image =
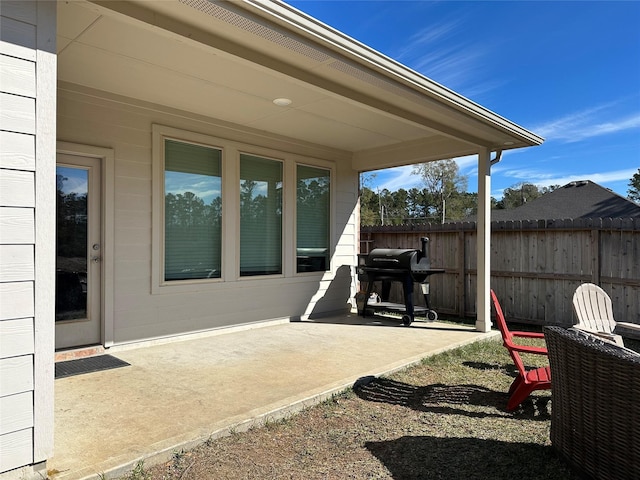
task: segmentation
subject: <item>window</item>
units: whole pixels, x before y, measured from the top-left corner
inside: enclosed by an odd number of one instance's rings
[[[266,282],[288,276],[323,273],[331,269],[333,223],[330,217],[334,211],[332,187],[334,163],[321,159],[307,159],[303,156],[205,134],[159,125],[153,125],[153,160],[152,235],[151,290],[153,294],[214,291],[224,287],[223,282]]]
[[[329,226],[330,208],[330,170],[301,165],[297,165],[297,207],[296,211],[297,225],[296,245],[297,263],[297,273],[306,272],[326,271],[329,267],[329,240],[330,230]]]
[[[241,153],[240,159],[240,276],[282,274],[282,203],[283,171],[282,162]]]
[[[165,139],[164,144],[165,161],[164,184],[164,281],[170,281],[213,278],[220,278],[221,274],[222,201],[221,188],[221,150],[206,146]]]

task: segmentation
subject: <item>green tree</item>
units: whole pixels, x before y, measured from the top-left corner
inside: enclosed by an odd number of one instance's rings
[[[362,189],[367,188],[371,190],[372,190],[373,183],[376,177],[377,177],[377,173],[373,172],[364,172],[360,173],[360,188]]]
[[[168,193],[165,197],[165,221],[167,225],[184,227],[196,225],[202,225],[205,219],[208,208],[202,199],[193,193],[188,191],[183,194],[178,194]]]
[[[388,189],[384,189],[380,191],[379,190],[377,195],[378,197],[379,209],[380,223],[383,225],[387,225],[392,224],[391,217],[390,206],[392,206],[393,202],[391,195],[391,193]]]
[[[400,225],[404,223],[409,216],[408,209],[408,193],[405,189],[401,189],[390,193],[385,200],[385,204],[387,220],[386,224]]]
[[[640,167],[637,172],[632,176],[628,185],[630,187],[628,191],[628,199],[640,204]]]
[[[86,257],[87,233],[87,203],[88,199],[86,193],[65,192],[65,183],[69,179],[61,175],[56,175],[57,193],[56,205],[57,211],[57,255],[65,257]]]
[[[420,190],[414,187],[408,191],[407,198],[407,212],[410,219],[419,220],[417,219],[427,220],[429,213],[429,196],[425,189]]]
[[[527,182],[523,182],[514,185],[504,190],[502,200],[498,201],[495,208],[502,209],[508,209],[518,207],[545,194],[553,191],[560,187],[560,185],[552,185],[540,188],[533,184]]]
[[[437,161],[418,164],[413,167],[412,174],[421,176],[427,194],[432,196],[433,202],[438,220],[443,223],[448,219],[459,216],[461,212],[455,212],[455,202],[451,211],[447,204],[449,199],[455,194],[465,192],[467,188],[468,177],[459,173],[459,168],[455,160],[451,159]]]
[[[549,193],[561,187],[561,185],[555,184],[557,185],[552,185],[544,187],[543,186],[540,190],[540,192],[543,196],[543,194]]]
[[[360,185],[360,225],[380,225],[380,207],[378,195],[373,190],[373,182],[378,174],[372,172],[362,172],[359,177]]]
[[[498,201],[497,206],[498,209],[510,209],[518,207],[541,196],[541,192],[536,185],[526,182],[522,182],[509,187],[504,190],[502,200]]]
[[[361,225],[380,225],[379,200],[378,196],[374,191],[367,187],[362,187],[360,194],[360,221]]]
[[[477,213],[478,201],[478,195],[474,192],[460,192],[456,191],[452,195],[448,202],[447,212],[447,219],[450,221],[459,221]]]

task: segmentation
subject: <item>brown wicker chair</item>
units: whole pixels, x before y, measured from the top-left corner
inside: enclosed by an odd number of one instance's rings
[[[555,449],[582,473],[597,479],[640,479],[640,355],[634,352],[575,329],[566,330],[560,327],[554,326],[544,328],[552,375],[551,442]]]

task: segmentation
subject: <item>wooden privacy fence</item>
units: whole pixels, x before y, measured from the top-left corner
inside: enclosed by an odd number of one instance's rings
[[[616,320],[640,324],[640,219],[591,219],[491,222],[491,286],[495,291],[509,320],[528,324],[569,326],[573,324],[572,297],[577,286],[584,282],[599,284],[611,297]],[[431,267],[445,269],[445,273],[429,276],[431,305],[439,314],[460,317],[476,317],[477,266],[477,235],[475,222],[457,222],[459,223],[361,227],[361,253],[367,253],[374,248],[420,248],[420,237],[428,236]],[[402,303],[401,289],[394,288],[392,300]],[[416,304],[420,305],[422,296],[417,285],[415,293]]]

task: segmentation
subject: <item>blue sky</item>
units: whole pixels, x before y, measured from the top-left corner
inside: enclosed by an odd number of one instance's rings
[[[578,180],[591,180],[626,197],[630,178],[640,167],[640,1],[446,1],[442,2],[387,0],[290,0],[289,4],[472,100],[545,138],[543,146],[505,152],[501,162],[492,167],[492,196],[500,198],[504,189],[523,182],[533,183],[541,187]],[[392,190],[421,186],[419,177],[411,174],[411,167],[379,171],[372,186]],[[476,157],[459,159],[460,172],[469,178],[469,192],[477,191]]]

